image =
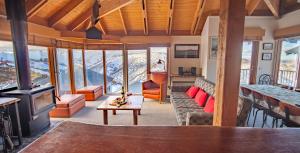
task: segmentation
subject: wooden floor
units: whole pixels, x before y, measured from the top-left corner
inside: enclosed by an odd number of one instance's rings
[[[52,153],[116,153],[120,152],[125,153],[139,153],[143,152],[148,153],[156,153],[160,152],[165,153],[248,153],[274,153],[278,152],[283,153],[296,153],[300,151],[300,129],[274,129],[232,128],[204,127],[195,126],[185,127],[170,127],[149,126],[145,127],[141,126],[108,126],[90,125],[81,123],[69,122],[64,122],[55,129],[46,134],[22,151],[24,153],[39,153],[43,152]]]

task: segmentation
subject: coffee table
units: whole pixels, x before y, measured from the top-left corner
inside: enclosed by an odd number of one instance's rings
[[[138,123],[138,115],[140,115],[140,110],[141,112],[142,105],[144,101],[144,97],[143,96],[139,96],[133,95],[128,97],[128,103],[119,107],[110,105],[110,103],[113,101],[106,101],[101,104],[97,107],[97,110],[102,110],[103,112],[103,119],[104,125],[107,125],[108,123],[108,110],[112,110],[113,111],[113,115],[116,115],[116,111],[119,110],[131,110],[133,111],[133,115],[134,125],[137,125]]]

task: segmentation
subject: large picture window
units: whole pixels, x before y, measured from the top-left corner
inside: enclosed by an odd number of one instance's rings
[[[281,54],[280,59],[280,65],[278,75],[278,81],[277,79],[278,84],[281,84],[293,87],[296,85],[297,75],[298,72],[297,72],[299,65],[300,44],[300,38],[287,38],[289,39],[284,39],[282,42]]]
[[[243,44],[242,57],[241,66],[240,83],[243,84],[249,84],[250,76],[251,59],[252,55],[252,47],[253,43],[250,41],[244,41]]]
[[[47,47],[35,46],[28,46],[30,63],[31,75],[32,83],[36,85],[45,85],[50,84],[50,75],[49,71],[48,54],[48,49]]]
[[[103,51],[101,50],[85,50],[85,58],[86,72],[87,85],[91,86],[92,85],[104,85],[103,60]]]
[[[68,50],[69,49],[57,48],[56,52],[57,54],[57,60],[58,74],[59,90],[59,94],[61,95],[69,93],[71,93],[70,82],[69,66]]]
[[[129,92],[136,93],[142,93],[142,82],[147,80],[147,50],[129,50],[128,53],[128,86]]]
[[[0,41],[0,90],[3,89],[5,89],[18,86],[17,85],[17,81],[16,72],[15,61],[14,57],[13,46],[12,42],[4,41]]]
[[[83,65],[82,50],[80,49],[74,49],[72,50],[73,56],[73,63],[74,69],[75,85],[76,89],[79,89],[84,87],[84,78],[83,69]]]
[[[120,93],[123,85],[123,51],[119,50],[108,50],[104,53],[106,53],[106,62],[107,80],[107,92],[110,93]]]
[[[166,47],[152,47],[150,48],[150,52],[151,58],[150,56],[151,63],[150,61],[151,65],[150,65],[151,67],[151,72],[166,72],[167,70],[167,54],[168,48]]]

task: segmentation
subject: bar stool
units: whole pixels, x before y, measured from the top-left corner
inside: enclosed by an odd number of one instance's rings
[[[248,126],[250,116],[253,109],[252,110],[253,105],[253,101],[251,97],[251,90],[247,88],[243,87],[240,87],[242,92],[242,95],[250,100],[247,101],[251,102],[251,109],[248,114],[247,120],[246,124],[247,123]]]
[[[283,120],[285,118],[280,112],[279,106],[280,100],[273,98],[274,97],[265,96],[265,102],[267,103],[268,107],[268,109],[263,113],[265,113],[262,127],[264,127],[265,122],[266,124],[267,116],[269,116],[273,118],[272,123],[272,127],[273,129],[276,122],[276,127],[278,127],[278,121],[279,119]]]
[[[282,102],[280,102],[279,105],[281,110],[285,112],[285,117],[282,121],[282,123],[280,127],[284,127],[282,126],[284,125],[288,127],[300,127],[300,123],[295,122],[291,117],[300,117],[300,107],[295,106]]]
[[[253,107],[253,114],[256,108],[256,110],[254,118],[253,126],[254,128],[257,116],[258,111],[263,111],[263,120],[265,117],[264,118],[265,114],[265,111],[269,109],[266,106],[265,108],[264,101],[264,95],[261,94],[255,91],[252,91],[252,93],[254,101],[252,107],[253,105],[252,109]],[[263,125],[262,126],[263,128]]]

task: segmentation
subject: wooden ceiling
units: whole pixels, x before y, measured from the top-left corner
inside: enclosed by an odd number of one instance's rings
[[[207,17],[210,15],[219,15],[220,0],[100,0],[101,5],[100,12],[100,23],[96,25],[105,35],[116,35],[120,36],[129,35],[198,35],[200,34]],[[91,10],[94,0],[26,0],[28,20],[30,22],[49,27],[51,27],[59,31],[85,31],[91,24],[90,20]],[[274,16],[278,18],[284,14],[300,8],[300,4],[295,0],[246,0],[246,15],[257,16]],[[6,17],[4,0],[0,0],[0,16]]]

